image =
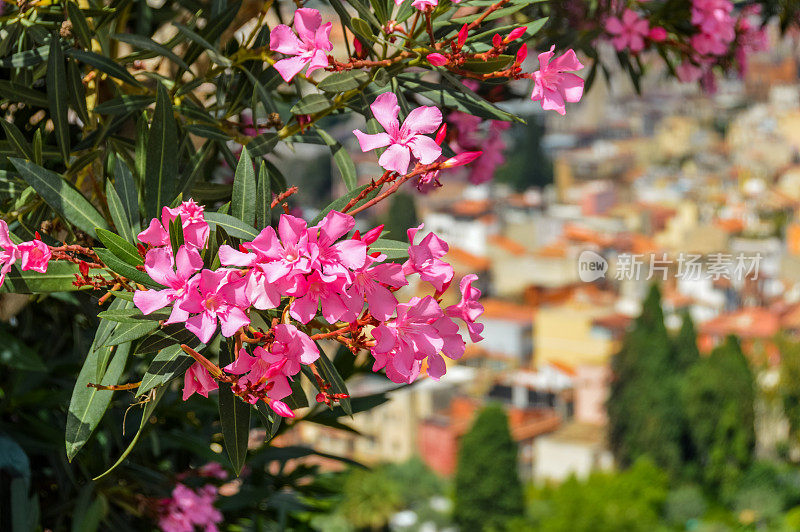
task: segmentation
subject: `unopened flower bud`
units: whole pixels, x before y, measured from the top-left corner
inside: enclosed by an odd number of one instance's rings
[[[276,412],[279,416],[290,418],[294,418],[295,414],[284,402],[276,400],[272,400],[269,404],[272,410]]]
[[[432,53],[427,55],[427,60],[431,65],[436,66],[442,66],[448,63],[448,59],[443,54],[437,53]]]
[[[503,44],[503,40],[500,34],[495,34],[492,39],[492,44],[494,48],[498,48]]]
[[[444,140],[446,136],[447,130],[447,125],[445,122],[440,128],[437,133],[435,137],[435,142],[439,145],[441,145]]]
[[[463,47],[466,41],[468,33],[468,24],[465,23],[462,27],[458,34],[458,41],[457,39],[459,49]]]
[[[523,35],[528,28],[525,26],[514,28],[504,40],[505,43],[509,43],[517,39]]]
[[[483,151],[472,151],[470,152],[464,152],[460,153],[455,156],[444,161],[441,165],[441,169],[447,168],[451,168],[465,165],[470,163],[482,155]]]
[[[522,64],[525,60],[527,56],[528,52],[527,48],[527,44],[523,44],[519,49],[517,52],[516,57],[516,63],[518,64]]]
[[[650,29],[648,36],[649,39],[655,42],[660,42],[664,41],[667,37],[667,31],[662,27],[658,26]]]

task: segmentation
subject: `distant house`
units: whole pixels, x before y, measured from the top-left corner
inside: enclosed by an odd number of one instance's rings
[[[605,427],[586,423],[574,422],[565,425],[550,433],[541,436],[534,441],[534,481],[561,481],[573,475],[579,478],[585,478],[594,470],[606,470],[613,467],[613,457],[607,447]]]

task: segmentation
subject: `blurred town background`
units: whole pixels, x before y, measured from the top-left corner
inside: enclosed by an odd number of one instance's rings
[[[306,423],[276,441],[277,445],[303,444],[377,467],[369,473],[357,471],[345,488],[354,504],[318,525],[325,530],[391,526],[395,530],[447,530],[463,467],[495,457],[458,456],[465,435],[482,431],[477,416],[486,405],[501,405],[509,428],[516,450],[516,470],[528,502],[511,528],[546,530],[800,530],[800,139],[800,54],[796,37],[774,38],[772,51],[755,56],[743,78],[720,80],[714,95],[675,81],[656,70],[643,80],[640,97],[622,72],[596,81],[581,103],[570,107],[565,117],[544,113],[530,101],[514,109],[528,121],[508,127],[449,116],[450,133],[485,150],[485,162],[473,170],[442,175],[442,187],[422,194],[409,185],[382,213],[391,239],[405,240],[405,230],[420,223],[447,241],[457,278],[477,272],[482,293],[484,340],[469,347],[439,382],[428,378],[401,388],[376,374],[348,384],[355,398],[388,391],[389,400],[335,428]],[[343,192],[326,147],[304,144],[283,152],[283,164],[306,177],[298,204],[324,206],[331,192]],[[343,122],[332,127],[353,155],[362,181],[381,174],[373,153],[361,154],[350,131],[361,124]],[[592,283],[581,280],[578,258],[589,249],[613,266]],[[712,261],[757,258],[756,269],[712,271]],[[625,255],[643,259],[641,275],[618,275],[613,267]],[[687,254],[700,258],[700,275],[682,276],[681,262]],[[322,467],[340,471],[342,463],[317,459]],[[670,267],[649,273],[654,256]],[[484,438],[499,438],[486,427]]]

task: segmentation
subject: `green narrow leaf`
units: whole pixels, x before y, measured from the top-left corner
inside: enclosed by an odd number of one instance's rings
[[[158,83],[157,97],[153,121],[151,125],[147,142],[145,173],[145,210],[147,218],[154,218],[159,216],[162,206],[169,204],[175,195],[178,169],[178,151],[175,146],[177,135],[177,129],[169,94],[163,84]]]
[[[112,219],[117,230],[122,238],[127,242],[134,242],[134,236],[124,207],[110,179],[106,181],[106,195],[108,202],[108,208]]]
[[[251,411],[251,406],[235,396],[231,388],[231,384],[221,382],[219,390],[219,413],[225,447],[235,474],[239,475],[245,463],[249,434]],[[224,367],[234,361],[235,342],[228,340],[227,345],[220,350],[220,365]]]
[[[129,264],[116,256],[110,250],[103,248],[95,248],[94,251],[107,267],[116,273],[132,281],[148,287],[163,288],[163,287],[151,279],[146,273],[139,270]]]
[[[109,390],[99,390],[87,387],[88,383],[95,380],[97,359],[101,350],[91,349],[89,355],[86,359],[75,384],[67,415],[65,444],[68,459],[70,462],[88,440],[102,418],[110,402],[113,392]],[[113,348],[108,347],[103,349],[114,350],[114,355],[101,381],[105,385],[116,385],[124,370],[130,349],[130,343]]]
[[[132,341],[147,335],[159,327],[159,323],[155,321],[148,321],[142,320],[135,323],[130,323],[120,322],[115,329],[113,334],[106,341],[104,345],[109,346],[117,345]]]
[[[301,114],[314,114],[328,109],[332,104],[331,100],[326,96],[322,94],[310,94],[305,96],[291,108],[291,112],[296,115]]]
[[[357,187],[357,176],[355,164],[346,149],[328,133],[321,129],[317,128],[316,131],[322,139],[329,147],[333,156],[334,161],[348,190],[351,191]]]
[[[135,308],[119,308],[111,309],[98,313],[98,318],[121,323],[140,323],[143,321],[160,321],[168,318],[169,313],[165,311],[155,312],[144,316],[139,309]]]
[[[93,112],[99,114],[115,115],[143,109],[149,105],[154,101],[153,97],[149,95],[122,95],[106,101],[94,107]]]
[[[60,40],[57,35],[52,35],[50,43],[50,49],[47,66],[46,85],[49,105],[50,117],[54,125],[54,130],[57,142],[63,161],[68,165],[70,149],[69,126],[67,119],[68,97],[67,79],[64,54],[61,48]]]
[[[67,54],[79,61],[87,64],[117,79],[138,87],[141,85],[125,68],[108,58],[99,54],[76,49],[68,49]]]
[[[263,160],[258,175],[255,206],[256,216],[256,229],[262,229],[270,225],[271,221],[271,204],[272,200],[271,185],[271,177],[268,171],[267,166]]]
[[[79,273],[78,265],[65,262],[51,262],[46,273],[41,273],[33,271],[21,271],[16,264],[8,273],[3,284],[0,288],[0,293],[24,293],[26,294],[75,291],[79,289],[72,284],[76,279],[75,275]],[[92,269],[89,275],[96,275],[104,270]]]
[[[174,378],[184,374],[189,367],[194,363],[194,359],[182,350],[180,345],[171,345],[160,350],[158,354],[154,357],[144,376],[140,385],[136,392],[135,396],[140,396],[147,393],[154,388],[166,384]],[[193,347],[196,351],[201,352],[205,345],[200,343],[197,347]]]
[[[0,119],[0,125],[5,130],[6,136],[9,141],[14,148],[17,154],[26,159],[30,160],[34,160],[34,153],[32,148],[16,125],[3,119]]]
[[[169,232],[170,244],[173,252],[173,256],[176,257],[180,248],[184,243],[184,236],[181,217],[179,215],[169,223]]]
[[[205,49],[210,59],[219,65],[227,67],[232,65],[232,62],[220,52],[217,48],[202,37],[197,33],[185,26],[176,22],[171,23],[177,28],[179,32],[186,36],[190,40],[197,45]]]
[[[258,236],[259,232],[254,228],[234,217],[223,213],[216,212],[205,212],[205,219],[210,225],[223,228],[229,235],[234,237],[248,240],[252,240]]]
[[[96,382],[100,381],[105,373],[109,361],[113,351],[103,344],[114,331],[117,325],[115,322],[101,319],[96,330],[91,349],[100,352],[97,358],[96,371]],[[125,311],[130,309],[134,306],[127,301],[121,300],[114,300],[109,307],[108,312],[114,312]]]
[[[77,36],[80,43],[85,49],[91,49],[91,33],[86,19],[76,2],[68,1],[67,4],[67,9],[70,21],[73,27],[73,33]]]
[[[47,95],[39,91],[23,85],[6,80],[0,80],[0,97],[6,98],[12,101],[25,103],[34,107],[42,108],[46,108],[48,105]]]
[[[117,156],[115,159],[114,182],[115,188],[124,208],[128,221],[134,235],[137,235],[140,229],[139,206],[138,195],[135,181],[130,170],[121,157]]]
[[[366,72],[359,70],[349,70],[351,71],[335,72],[330,74],[317,84],[317,88],[326,92],[343,92],[356,89],[369,81],[369,76]]]
[[[103,229],[97,229],[98,238],[106,247],[110,251],[119,258],[123,260],[134,267],[143,264],[143,260],[135,246],[118,235],[110,231]]]
[[[349,394],[344,381],[333,364],[319,344],[317,343],[320,355],[317,363],[320,368],[322,376],[327,382],[331,384],[331,390],[335,393]],[[344,398],[339,401],[340,407],[349,415],[353,414],[350,398]]]
[[[33,144],[33,153],[34,155],[33,162],[41,166],[43,163],[43,152],[42,129],[38,127],[34,135]]]
[[[15,158],[9,159],[19,172],[23,180],[33,187],[46,203],[69,222],[93,237],[96,236],[95,228],[109,229],[106,221],[81,193],[57,174],[31,162]]]
[[[149,134],[149,129],[146,112],[142,112],[137,123],[137,131],[136,135],[134,161],[135,165],[134,169],[140,183],[145,182],[146,168],[146,159],[147,145]]]
[[[194,334],[188,331],[183,323],[175,323],[166,326],[162,329],[157,330],[140,342],[136,348],[136,353],[141,354],[154,353],[175,345],[186,344],[193,348],[199,341]]]
[[[252,157],[260,157],[268,154],[274,149],[280,139],[276,133],[263,133],[252,139],[247,145],[249,152]]]
[[[166,57],[185,70],[189,70],[189,66],[179,57],[169,49],[162,45],[145,36],[136,34],[111,34],[110,38],[127,43],[137,48],[155,53],[158,55]]]
[[[387,255],[387,259],[390,260],[404,258],[408,258],[408,253],[409,243],[387,239],[379,238],[372,244],[369,247],[370,252],[378,251],[379,252]]]
[[[243,147],[235,173],[231,202],[230,214],[249,225],[254,225],[256,212],[255,206],[256,178],[252,160],[246,147]]]
[[[140,437],[143,430],[158,404],[166,391],[166,387],[162,387],[157,390],[152,398],[145,405],[139,427],[134,437],[120,457],[108,470],[94,478],[92,480],[96,481],[108,474],[121,464],[134,448]]]
[[[69,96],[73,107],[81,120],[84,124],[88,124],[92,123],[88,113],[85,94],[85,88],[82,82],[82,78],[80,70],[75,60],[69,60],[67,63],[67,73],[69,88]]]

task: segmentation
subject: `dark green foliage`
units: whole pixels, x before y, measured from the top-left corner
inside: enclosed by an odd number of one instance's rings
[[[491,405],[480,411],[471,429],[460,441],[457,470],[455,476],[454,520],[465,531],[502,530],[509,520],[521,515],[523,511],[523,493],[517,469],[517,446],[511,437],[507,417],[501,406]]]
[[[572,477],[557,487],[547,487],[533,493],[530,511],[530,521],[520,523],[512,530],[538,530],[550,532],[649,532],[658,529],[662,507],[668,494],[668,476],[648,459],[642,457],[627,471],[616,473],[594,473],[583,482]]]
[[[697,335],[693,321],[688,311],[685,311],[682,315],[682,325],[673,342],[674,350],[675,367],[682,371],[686,371],[699,360],[700,354],[697,345]]]
[[[519,192],[532,187],[537,187],[541,188],[553,182],[553,167],[552,162],[543,148],[542,143],[544,132],[544,121],[540,114],[526,117],[527,124],[515,124],[509,132],[512,139],[512,149],[508,150],[507,161],[496,171],[495,178],[498,182],[506,183]]]
[[[682,370],[673,356],[670,338],[664,325],[659,289],[654,285],[643,303],[642,312],[625,338],[620,352],[613,358],[612,365],[614,376],[607,405],[609,420],[609,436],[611,448],[619,464],[624,467],[629,466],[638,458],[645,455],[650,457],[661,467],[674,474],[680,473],[684,455],[684,426],[682,408],[678,400]]]
[[[755,384],[753,375],[736,339],[730,336],[722,345],[716,348],[708,358],[703,358],[689,370],[682,392],[691,436],[704,482],[711,488],[720,488],[734,484],[741,473],[751,463],[755,444],[754,413]]]
[[[388,213],[385,220],[385,233],[390,239],[401,241],[406,241],[406,231],[410,228],[419,226],[419,222],[415,205],[414,198],[411,194],[400,192],[392,195]]]
[[[783,407],[783,411],[789,424],[790,438],[793,443],[797,442],[800,437],[800,343],[792,342],[784,339],[779,343],[781,354],[780,377],[778,387],[778,393]]]

